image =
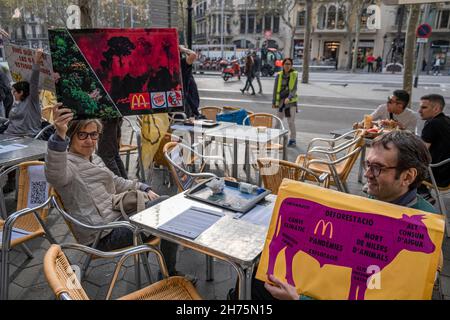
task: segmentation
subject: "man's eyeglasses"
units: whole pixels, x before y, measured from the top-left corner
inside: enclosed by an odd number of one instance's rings
[[[92,140],[97,140],[99,136],[99,133],[97,132],[86,132],[80,131],[76,133],[79,140],[83,140],[87,139],[88,135]]]
[[[365,171],[370,170],[371,174],[375,177],[378,177],[384,169],[385,170],[392,169],[396,169],[397,167],[398,166],[394,166],[388,167],[376,164],[372,164],[367,161],[364,161],[363,163],[363,167]]]

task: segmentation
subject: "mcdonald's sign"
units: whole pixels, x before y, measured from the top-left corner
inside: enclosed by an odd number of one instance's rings
[[[330,231],[329,238],[332,239],[333,237],[333,224],[330,222],[325,222],[324,220],[320,220],[317,224],[314,231],[314,234],[317,234],[317,231],[320,225],[322,225],[322,231],[321,235],[324,236],[329,226],[330,226]]]
[[[150,110],[151,108],[150,100],[149,95],[148,93],[135,93],[129,95],[130,105],[131,110]]]

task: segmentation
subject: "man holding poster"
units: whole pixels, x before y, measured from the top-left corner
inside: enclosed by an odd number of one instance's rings
[[[434,207],[417,194],[417,187],[426,176],[427,168],[431,159],[430,155],[424,143],[415,135],[407,131],[392,131],[392,132],[379,137],[373,141],[372,145],[368,152],[367,159],[365,162],[366,169],[365,174],[368,184],[368,193],[370,198],[410,208],[432,213],[436,213]],[[282,299],[298,299],[299,297],[295,287],[270,275],[269,278],[274,284],[265,283],[263,288],[261,281],[257,280],[253,282],[252,294],[254,299],[269,299],[273,298]]]

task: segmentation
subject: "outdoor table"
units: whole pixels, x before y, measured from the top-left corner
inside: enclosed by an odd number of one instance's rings
[[[47,149],[47,141],[35,140],[33,138],[23,137],[18,137],[4,134],[0,134],[0,167],[5,168],[18,164],[22,162],[43,159],[45,156]],[[0,189],[0,213],[2,217],[6,217],[6,210],[3,191],[3,186]],[[0,185],[2,185],[2,181]]]
[[[171,129],[173,130],[173,134],[178,136],[177,131],[182,133],[187,132],[190,136],[190,145],[194,145],[196,137],[201,137],[202,142],[205,142],[205,134],[206,134],[214,130],[222,130],[226,128],[234,125],[234,123],[226,122],[218,122],[218,126],[213,127],[211,128],[199,126],[192,125],[176,124],[171,125]],[[196,166],[193,166],[194,171]],[[201,154],[203,154],[203,149]]]
[[[220,129],[221,128],[204,133],[206,137],[217,138],[222,138],[224,144],[226,139],[233,139],[233,153],[232,176],[237,179],[238,177],[238,141],[244,141],[245,145],[246,155],[249,156],[249,146],[250,142],[255,142],[259,145],[265,145],[275,139],[283,138],[283,160],[287,160],[287,144],[288,130],[275,129],[269,128],[262,132],[258,131],[257,127],[233,124],[235,125]],[[249,160],[245,158],[245,167],[247,179],[250,177],[250,167]]]
[[[231,264],[237,270],[239,285],[239,299],[251,299],[251,281],[254,267],[258,260],[263,249],[276,197],[275,195],[269,195],[254,208],[245,214],[230,211],[185,197],[184,192],[166,200],[137,214],[130,217],[131,223],[157,236],[215,258],[223,260]],[[211,212],[224,215],[211,226],[194,239],[160,229],[159,227],[192,207],[205,209]]]

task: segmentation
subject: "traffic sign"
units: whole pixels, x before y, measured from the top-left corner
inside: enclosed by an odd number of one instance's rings
[[[417,28],[416,35],[418,38],[428,38],[430,37],[432,32],[432,28],[429,24],[425,23],[422,24],[418,26],[420,27]]]
[[[417,38],[417,43],[428,43],[428,38]]]

